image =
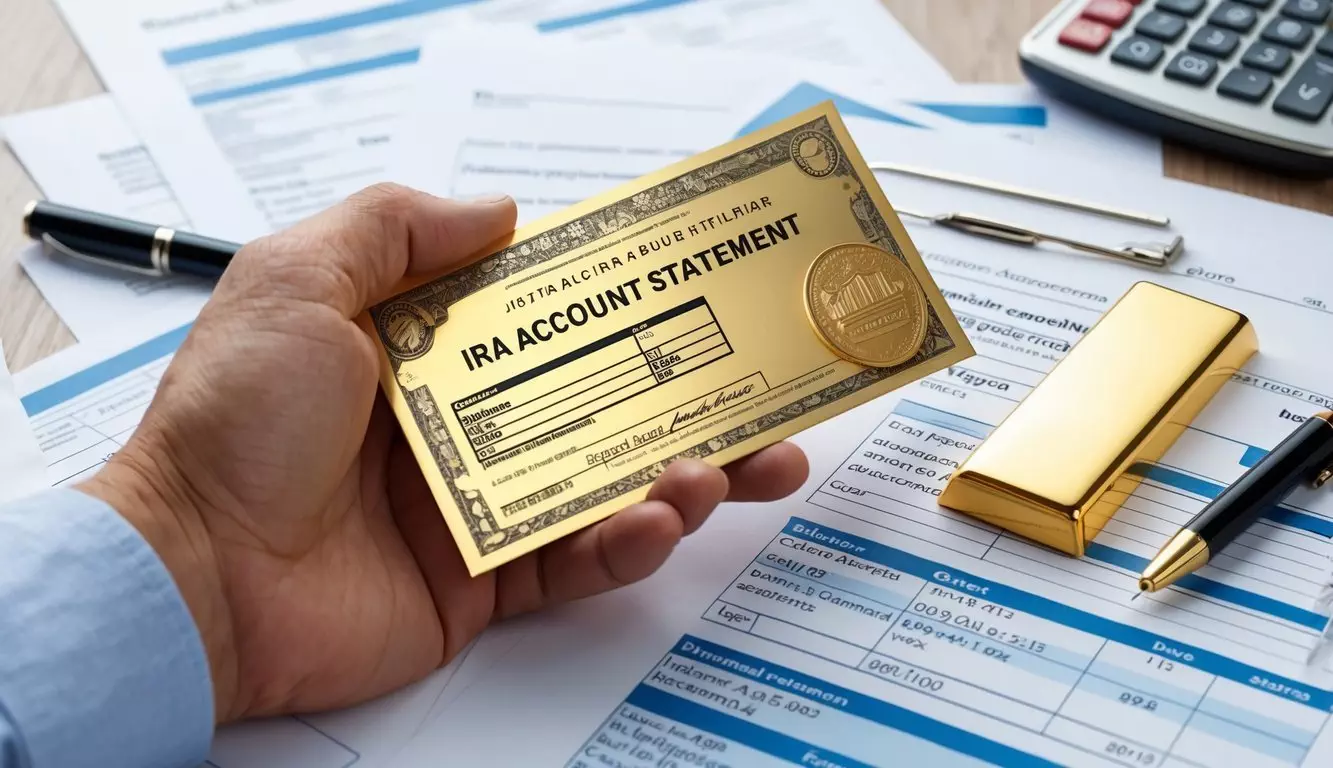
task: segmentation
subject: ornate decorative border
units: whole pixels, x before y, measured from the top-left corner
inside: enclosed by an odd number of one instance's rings
[[[828,176],[845,179],[852,210],[868,243],[884,248],[906,264],[906,257],[854,169],[829,121],[822,117],[706,166],[692,171],[511,246],[467,268],[431,282],[370,310],[378,328],[381,311],[395,303],[407,301],[430,314],[437,326],[447,321],[448,306],[462,297],[620,231],[640,221],[766,171],[793,162],[792,141],[800,134],[818,133],[837,148],[836,169]],[[655,480],[672,461],[687,457],[704,458],[818,409],[956,348],[932,305],[926,339],[915,358],[889,369],[869,369],[637,471],[506,530],[477,490],[468,490],[467,472],[430,387],[399,388],[412,412],[418,430],[425,439],[481,554],[489,554],[599,504],[619,497]],[[389,354],[396,370],[402,363]]]

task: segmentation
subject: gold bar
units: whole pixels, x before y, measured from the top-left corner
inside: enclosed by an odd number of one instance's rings
[[[1158,461],[1226,381],[1258,350],[1257,336],[1248,318],[1234,311],[1145,281],[1135,284],[962,465],[940,497],[941,504],[1078,557],[1142,479],[1127,472],[1135,463]]]

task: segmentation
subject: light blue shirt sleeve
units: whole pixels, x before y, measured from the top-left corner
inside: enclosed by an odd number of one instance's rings
[[[195,768],[207,758],[214,727],[213,694],[207,660],[199,632],[168,570],[140,534],[108,505],[73,490],[56,489],[0,507],[0,768],[80,768],[96,766],[141,766],[145,768]]]

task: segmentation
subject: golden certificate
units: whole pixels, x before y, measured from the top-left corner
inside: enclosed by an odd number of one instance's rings
[[[973,351],[831,103],[614,190],[516,232],[489,255],[461,270],[421,284],[374,308],[362,322],[383,351],[383,386],[472,574],[485,572],[642,499],[653,481],[671,461],[690,456],[723,465],[971,355]]]

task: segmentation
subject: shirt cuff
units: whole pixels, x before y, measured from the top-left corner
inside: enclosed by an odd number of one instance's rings
[[[7,710],[25,743],[33,768],[78,768],[111,764],[153,767],[196,766],[207,757],[214,726],[213,695],[207,659],[197,627],[168,570],[140,534],[107,504],[73,490],[55,489],[0,507],[0,713]]]

